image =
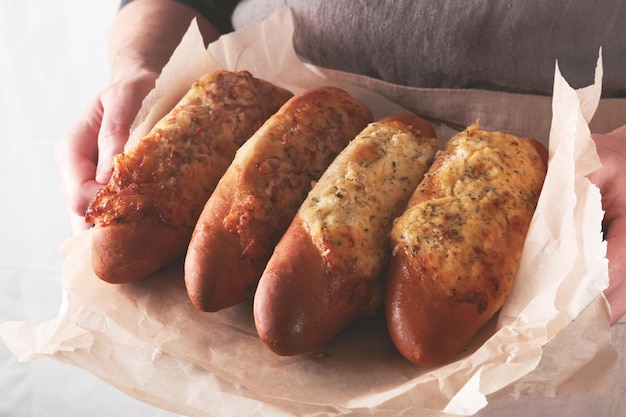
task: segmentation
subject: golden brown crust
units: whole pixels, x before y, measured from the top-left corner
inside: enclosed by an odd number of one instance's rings
[[[254,300],[254,314],[255,324],[261,341],[271,350],[280,355],[294,355],[311,351],[330,339],[356,319],[376,307],[381,296],[379,283],[369,280],[341,280],[328,276],[318,249],[313,242],[300,217],[296,215],[287,232],[280,241],[265,270],[258,286]]]
[[[204,311],[217,311],[241,302],[252,297],[256,287],[257,280],[247,278],[261,275],[257,270],[264,268],[264,263],[243,259],[238,236],[231,233],[222,226],[224,217],[228,214],[232,196],[227,188],[218,188],[212,196],[212,203],[206,206],[194,230],[185,259],[185,283],[189,297],[193,305]],[[220,277],[223,279],[207,279],[207,277]]]
[[[412,113],[394,113],[379,120],[379,123],[395,122],[400,122],[416,131],[416,135],[425,138],[437,138],[437,135],[431,123],[424,119]]]
[[[422,365],[436,365],[448,361],[466,345],[476,333],[502,306],[512,287],[526,235],[541,189],[546,170],[544,155],[537,148],[537,142],[496,132],[486,132],[473,125],[449,141],[445,150],[440,153],[411,198],[403,215],[396,219],[391,235],[394,250],[387,279],[385,306],[390,334],[399,351],[413,362]]]
[[[200,78],[174,108],[133,148],[115,158],[113,175],[109,182],[96,196],[87,210],[86,221],[95,224],[92,258],[97,274],[109,282],[128,282],[144,277],[184,253],[194,226],[203,206],[232,159],[236,151],[254,132],[271,115],[290,97],[291,93],[262,80],[257,79],[247,72],[216,71]]]
[[[456,355],[467,345],[480,327],[490,319],[494,312],[485,310],[480,314],[473,303],[456,302],[450,299],[449,294],[445,293],[439,285],[427,275],[416,273],[410,256],[405,251],[398,252],[389,267],[388,275],[392,280],[386,293],[385,310],[390,335],[397,349],[409,360],[422,366],[435,366],[440,365]]]
[[[274,247],[286,229],[309,190],[312,182],[316,181],[335,157],[372,118],[370,110],[346,92],[334,87],[320,87],[295,96],[270,118],[238,152],[233,162],[220,181],[213,195],[207,202],[201,215],[190,243],[185,261],[185,280],[191,300],[199,308],[206,311],[216,311],[253,297],[254,290]]]
[[[92,252],[98,256],[92,256],[92,266],[95,274],[103,280],[114,284],[130,282],[145,275],[147,271],[156,271],[162,266],[174,261],[179,255],[180,247],[186,245],[191,232],[148,223],[140,223],[138,224],[121,224],[110,227],[95,227],[92,232]],[[137,254],[130,258],[129,254]]]
[[[303,353],[321,345],[359,317],[374,313],[382,302],[382,275],[389,253],[388,235],[393,221],[403,210],[410,196],[431,163],[440,144],[433,138],[424,138],[412,124],[419,120],[416,116],[402,115],[371,124],[361,131],[332,163],[309,194],[270,259],[257,289],[254,304],[255,321],[261,340],[274,352],[284,355]]]

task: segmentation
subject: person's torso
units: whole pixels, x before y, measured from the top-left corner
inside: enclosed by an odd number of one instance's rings
[[[604,95],[608,97],[626,96],[626,3],[619,1],[566,0],[562,1],[528,0],[521,1],[467,0],[332,1],[312,0],[244,0],[236,9],[232,19],[235,28],[258,23],[280,7],[290,6],[295,18],[294,46],[302,57],[316,65],[375,77],[395,84],[426,88],[473,88],[547,95],[551,94],[556,61],[564,76],[575,88],[592,84],[597,59],[601,47],[604,64]]]

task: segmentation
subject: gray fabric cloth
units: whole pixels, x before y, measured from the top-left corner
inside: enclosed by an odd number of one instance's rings
[[[431,88],[473,88],[547,95],[551,93],[555,63],[557,59],[564,77],[576,88],[593,83],[594,67],[601,47],[605,66],[603,93],[604,97],[626,97],[626,2],[606,0],[572,0],[558,1],[532,0],[517,1],[489,0],[397,0],[392,2],[381,0],[353,0],[333,1],[309,0],[243,0],[234,11],[233,22],[235,28],[258,23],[278,8],[288,5],[294,13],[296,23],[294,46],[303,58],[319,66],[362,74],[400,85]]]
[[[194,9],[208,19],[221,34],[231,32],[233,29],[231,19],[231,15],[238,2],[235,0],[175,0],[178,2],[186,5]],[[120,0],[119,8],[121,8],[134,0]]]

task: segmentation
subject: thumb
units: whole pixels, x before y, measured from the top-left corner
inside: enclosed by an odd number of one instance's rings
[[[620,218],[615,220],[610,224],[607,235],[607,257],[609,260],[609,286],[604,293],[611,308],[611,324],[615,324],[626,312],[626,218]]]
[[[101,184],[106,184],[109,180],[112,174],[113,162],[115,155],[122,153],[129,136],[130,128],[134,120],[136,111],[129,111],[126,106],[111,106],[103,116],[101,127],[98,136],[98,160],[96,170],[95,180]]]
[[[138,112],[141,107],[143,100],[153,87],[157,74],[153,73],[144,73],[134,78],[111,86],[101,97],[103,112],[102,120],[98,137],[98,161],[96,169],[96,181],[101,184],[105,184],[110,179],[115,155],[122,153],[129,136],[130,129]]]

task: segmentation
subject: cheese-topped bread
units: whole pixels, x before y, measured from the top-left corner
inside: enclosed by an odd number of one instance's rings
[[[287,228],[311,187],[337,155],[372,118],[371,112],[364,104],[342,89],[326,86],[305,91],[295,96],[282,106],[241,148],[205,206],[194,231],[185,260],[185,281],[190,298],[195,306],[206,311],[215,311],[252,298],[257,284],[274,247]]]
[[[499,132],[482,131],[474,124],[450,140],[412,196],[403,215],[395,221],[391,234],[393,252],[387,284],[386,309],[389,330],[399,350],[412,361],[425,365],[437,364],[448,360],[466,346],[474,335],[502,306],[513,285],[526,235],[543,183],[546,171],[545,150],[538,142]]]
[[[327,341],[360,316],[374,313],[382,302],[382,283],[381,274],[386,265],[390,249],[388,236],[393,220],[401,213],[413,191],[430,165],[439,146],[430,125],[416,116],[402,115],[371,124],[358,134],[346,148],[333,162],[310,192],[270,259],[257,289],[254,304],[255,321],[260,338],[271,350],[283,355],[291,355],[312,350]]]
[[[134,147],[115,157],[111,180],[96,196],[87,210],[86,220],[94,224],[92,260],[95,273],[108,282],[129,282],[143,277],[167,264],[184,253],[197,219],[206,201],[232,160],[237,149],[286,101],[291,97],[291,93],[268,82],[255,78],[248,72],[217,71],[205,75],[195,82],[189,91],[174,108],[153,127]]]
[[[358,279],[377,276],[388,254],[388,246],[380,243],[387,242],[391,224],[404,208],[408,199],[430,165],[440,145],[432,132],[426,138],[417,128],[398,120],[385,120],[372,124],[362,131],[329,168],[301,206],[299,214],[304,226],[321,255],[328,272]]]

